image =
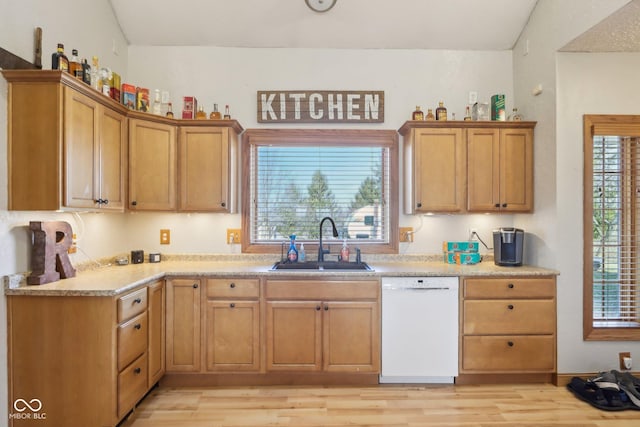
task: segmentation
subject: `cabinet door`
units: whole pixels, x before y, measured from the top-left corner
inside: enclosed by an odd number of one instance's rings
[[[502,210],[517,212],[530,212],[533,208],[533,129],[501,129],[500,134],[500,201]]]
[[[99,104],[91,99],[66,86],[64,98],[65,99],[64,118],[64,206],[75,208],[94,208],[99,197],[99,185],[97,181],[98,171],[97,161]]]
[[[206,306],[206,324],[205,328],[206,350],[206,362],[208,371],[257,371],[260,367],[260,332],[259,301],[207,301]]]
[[[129,210],[176,210],[176,131],[174,126],[135,119],[129,120]]]
[[[230,211],[229,188],[229,171],[230,167],[229,144],[229,129],[221,127],[181,127],[180,132],[179,148],[180,166],[180,193],[179,210],[184,211],[215,211],[226,212]]]
[[[163,375],[165,371],[165,288],[164,281],[159,281],[148,286],[148,300],[148,388],[151,388]]]
[[[460,212],[464,210],[465,173],[465,146],[461,129],[439,128],[435,129],[414,129],[413,168],[413,211],[418,212]]]
[[[126,131],[126,117],[108,108],[100,107],[100,117],[98,160],[98,180],[99,186],[98,197],[104,202],[99,204],[100,210],[108,210],[123,211],[126,203],[125,188],[127,146]]]
[[[301,371],[320,371],[322,367],[322,308],[320,302],[300,301],[272,301],[266,303],[266,332],[267,370],[272,371],[278,370]]]
[[[499,181],[500,149],[500,136],[498,129],[467,129],[467,181],[468,193],[467,208],[469,212],[480,211],[484,212],[491,211],[498,211],[500,207]]]
[[[166,331],[166,372],[195,372],[200,371],[200,280],[192,279],[175,279],[167,281]]]
[[[380,336],[378,306],[376,302],[325,302],[323,306],[323,365],[325,371],[352,372],[379,372],[380,358]]]

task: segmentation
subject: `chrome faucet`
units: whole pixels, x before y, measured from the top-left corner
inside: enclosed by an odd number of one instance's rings
[[[325,220],[329,220],[332,226],[333,237],[338,237],[338,232],[335,223],[332,218],[328,217],[324,217],[320,222],[319,231],[319,239],[318,258],[318,262],[324,262],[324,255],[329,253],[331,249],[324,249],[322,241],[323,231],[323,225]]]

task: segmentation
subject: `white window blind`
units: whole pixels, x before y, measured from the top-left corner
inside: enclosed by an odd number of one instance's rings
[[[592,174],[593,194],[593,319],[595,326],[613,322],[617,326],[636,326],[638,321],[638,247],[640,240],[638,225],[638,215],[640,211],[640,198],[638,197],[640,172],[640,145],[637,137],[595,135],[593,139],[593,170]]]
[[[389,215],[389,147],[384,145],[343,142],[335,140],[321,144],[298,143],[290,141],[251,144],[250,151],[250,212],[251,244],[281,242],[293,233],[299,241],[313,241],[319,238],[319,224],[322,218],[328,216],[334,219],[341,238],[356,240],[360,243],[385,243],[389,241],[390,226]],[[328,227],[323,236],[331,236]]]

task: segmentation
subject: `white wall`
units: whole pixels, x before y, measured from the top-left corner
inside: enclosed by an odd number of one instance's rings
[[[557,254],[559,263],[562,267],[562,279],[559,289],[559,297],[563,307],[573,306],[581,307],[583,278],[582,269],[582,254],[583,158],[582,154],[583,138],[583,114],[638,114],[640,102],[640,81],[637,77],[640,66],[640,54],[592,54],[564,53],[557,56],[558,83],[557,104],[557,166],[559,170],[557,183],[558,201],[558,240],[561,248]],[[563,350],[560,354],[559,363],[563,371],[576,372],[575,354],[580,354],[579,363],[580,371],[594,371],[615,367],[619,351],[629,351],[633,354],[640,354],[640,342],[582,342],[582,310],[560,309],[558,318],[560,325],[558,338]]]
[[[558,279],[558,373],[592,372],[617,368],[618,351],[638,352],[640,348],[638,342],[583,342],[582,337],[582,158],[582,135],[575,117],[588,112],[592,105],[601,103],[597,112],[614,113],[633,110],[621,106],[638,107],[637,89],[633,106],[633,88],[638,86],[638,81],[618,66],[609,66],[607,74],[594,73],[599,55],[583,54],[583,61],[592,58],[586,66],[568,66],[574,57],[556,53],[563,46],[626,4],[629,0],[539,0],[529,21],[513,50],[515,97],[526,119],[537,120],[535,144],[536,172],[535,181],[535,215],[529,216],[526,228],[539,237],[535,249],[534,263],[555,268],[561,273]],[[543,86],[543,94],[534,97],[530,91],[539,84]],[[610,57],[616,61],[626,57],[622,55]]]

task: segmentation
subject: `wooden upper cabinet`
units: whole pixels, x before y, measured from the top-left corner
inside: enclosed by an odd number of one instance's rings
[[[103,210],[124,210],[125,194],[124,175],[126,160],[126,121],[124,115],[108,108],[69,87],[64,87],[65,106],[64,111],[65,168],[64,206],[78,208],[97,208]]]
[[[9,83],[8,130],[9,210],[57,210],[61,209],[124,210],[126,150],[126,109],[70,76],[59,71],[4,70],[3,74]]]
[[[405,213],[452,212],[463,212],[465,207],[465,143],[462,129],[456,128],[413,128],[405,136],[404,144],[405,166]]]
[[[196,126],[181,126],[179,140],[179,180],[180,186],[179,211],[215,211],[232,213],[236,212],[236,163],[237,133],[228,127]]]
[[[407,214],[434,212],[460,213],[469,212],[533,212],[533,139],[535,122],[459,121],[440,122],[408,121],[398,130],[404,136],[405,210]]]
[[[129,210],[138,210],[171,211],[176,210],[176,177],[177,155],[176,127],[168,124],[140,119],[129,119]]]
[[[468,184],[468,204],[467,208],[469,212],[531,212],[533,208],[533,126],[527,127],[493,129],[485,128],[467,130],[467,142],[468,164],[467,180]]]

